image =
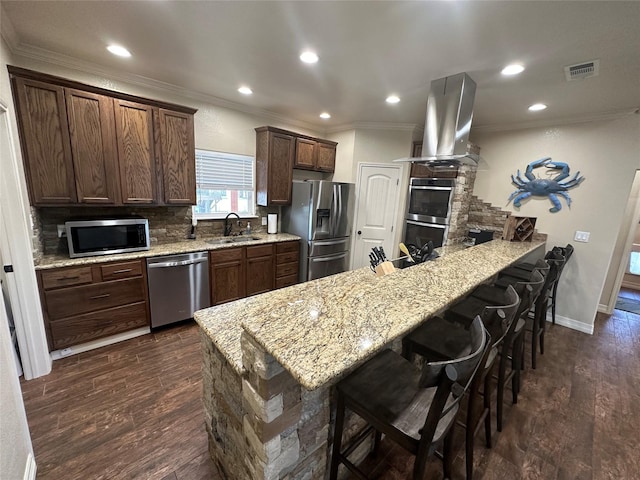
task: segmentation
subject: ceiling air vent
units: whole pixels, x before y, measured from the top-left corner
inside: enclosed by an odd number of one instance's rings
[[[594,60],[592,61],[585,62],[564,67],[565,75],[567,81],[572,81],[591,77],[599,75],[599,60]]]

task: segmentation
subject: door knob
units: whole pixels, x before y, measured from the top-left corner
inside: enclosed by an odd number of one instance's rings
[[[358,230],[357,233],[359,235],[363,234],[362,233],[361,230]]]

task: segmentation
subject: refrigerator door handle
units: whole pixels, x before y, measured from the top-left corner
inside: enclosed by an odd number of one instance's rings
[[[342,185],[338,185],[337,187],[336,185],[337,193],[337,210],[338,212],[336,222],[336,229],[337,229],[341,228],[342,224],[343,205],[342,202],[342,191],[343,187]]]
[[[326,262],[341,259],[347,256],[349,252],[345,252],[336,255],[319,257],[312,257],[311,256],[310,261],[315,262]]]
[[[335,183],[332,187],[332,195],[330,215],[330,236],[335,238],[336,223],[336,219],[338,208],[337,203],[336,186]]]

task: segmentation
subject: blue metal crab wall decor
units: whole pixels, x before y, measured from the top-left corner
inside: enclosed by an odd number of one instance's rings
[[[579,170],[571,179],[569,164],[561,162],[553,162],[550,156],[530,163],[527,167],[525,173],[526,180],[521,177],[519,169],[516,176],[511,175],[512,183],[519,188],[511,194],[508,199],[508,203],[513,199],[513,204],[516,208],[520,207],[522,201],[532,196],[548,196],[553,206],[549,211],[553,213],[558,212],[562,207],[557,195],[564,197],[569,208],[571,204],[571,199],[566,190],[577,186],[584,180],[584,176],[580,176]],[[542,167],[557,170],[562,170],[560,174],[551,179],[538,178],[534,175],[533,170]]]

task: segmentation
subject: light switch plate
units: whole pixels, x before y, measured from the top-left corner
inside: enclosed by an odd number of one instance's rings
[[[262,218],[261,216],[261,225],[263,226],[267,225],[267,217],[263,216]]]
[[[586,243],[589,242],[590,232],[578,231],[576,231],[575,235],[574,240],[578,242],[582,242]]]
[[[57,224],[57,232],[58,238],[61,238],[66,236],[66,228],[64,224]]]

